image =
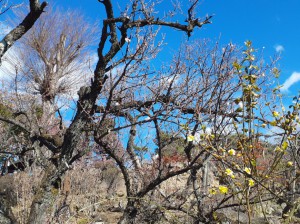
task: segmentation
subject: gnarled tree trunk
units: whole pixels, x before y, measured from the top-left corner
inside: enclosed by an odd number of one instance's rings
[[[17,223],[12,211],[12,207],[15,206],[16,202],[16,196],[14,193],[14,189],[12,189],[13,183],[13,179],[10,175],[10,177],[0,177],[1,184],[0,191],[0,223],[3,224],[13,224]]]
[[[54,165],[50,165],[46,170],[42,179],[41,184],[38,189],[35,195],[32,203],[29,217],[27,223],[30,224],[35,224],[50,223],[54,215],[56,202],[59,195],[59,187],[62,177],[59,171]]]

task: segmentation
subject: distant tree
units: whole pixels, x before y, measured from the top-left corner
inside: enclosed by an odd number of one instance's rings
[[[18,52],[14,55],[9,55],[6,59],[10,65],[10,67],[17,68],[11,75],[15,76],[12,85],[17,92],[26,92],[34,96],[41,96],[37,98],[41,103],[42,116],[37,124],[45,130],[41,130],[46,134],[57,124],[55,117],[55,113],[68,102],[73,99],[81,86],[87,84],[90,80],[92,74],[90,66],[94,63],[87,49],[94,44],[95,38],[96,24],[93,25],[86,22],[81,14],[75,11],[59,9],[54,10],[48,7],[47,13],[44,14],[32,29],[20,42]],[[15,80],[21,80],[16,83]]]

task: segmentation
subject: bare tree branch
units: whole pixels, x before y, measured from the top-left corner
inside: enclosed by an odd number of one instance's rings
[[[39,0],[29,0],[30,4],[30,10],[29,14],[25,17],[23,21],[2,39],[0,43],[0,62],[1,64],[1,59],[3,56],[11,46],[27,32],[34,24],[40,16],[47,5],[47,3],[45,2],[39,3]]]

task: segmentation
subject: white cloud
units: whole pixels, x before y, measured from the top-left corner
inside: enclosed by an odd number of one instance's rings
[[[283,46],[278,44],[274,46],[274,47],[277,53],[278,52],[279,53],[284,51],[285,50]]]
[[[288,91],[291,86],[300,81],[300,73],[298,72],[293,72],[291,76],[287,79],[286,80],[283,84],[283,87],[280,89],[283,91]]]
[[[17,68],[19,68],[23,66],[22,62],[21,62],[19,54],[16,50],[14,46],[12,46],[6,53],[3,57],[1,62],[2,62],[0,66],[0,79],[11,79],[16,73]]]
[[[1,39],[12,30],[12,27],[6,23],[4,22],[0,22],[0,39]]]

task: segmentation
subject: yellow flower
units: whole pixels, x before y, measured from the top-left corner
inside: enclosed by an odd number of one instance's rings
[[[237,70],[241,70],[242,66],[236,61],[234,62],[233,63],[233,67]]]
[[[242,155],[243,154],[239,153],[238,152],[237,157],[241,157]]]
[[[225,186],[221,186],[223,185],[219,186],[219,189],[220,193],[225,194],[229,193],[228,192],[228,188]]]
[[[283,151],[282,148],[281,148],[277,146],[274,151],[277,152],[282,152]]]
[[[249,179],[248,181],[248,185],[251,187],[253,187],[255,185],[255,181],[253,179]]]
[[[287,164],[287,166],[291,167],[292,165],[293,167],[293,162],[292,161],[288,161]]]
[[[270,124],[272,126],[276,126],[277,124],[276,119],[275,121],[271,121]]]
[[[279,116],[279,112],[273,111],[272,113],[274,117],[278,117]]]
[[[212,214],[214,220],[218,220],[218,214],[215,212],[213,212],[213,216]]]
[[[245,167],[244,170],[247,174],[251,174],[251,169],[247,167]]]
[[[234,168],[240,169],[240,166],[237,164],[233,165],[236,167]]]
[[[233,171],[231,169],[227,168],[225,171],[226,175],[230,176],[231,178],[235,178]]]
[[[260,126],[263,128],[267,127],[266,126],[266,124],[264,123]]]
[[[209,189],[209,194],[214,195],[217,193],[216,188],[213,188]]]
[[[228,152],[229,155],[232,156],[236,155],[236,151],[234,149],[230,149]]]
[[[191,135],[190,134],[187,138],[187,141],[190,142],[194,141],[195,140],[195,136]]]
[[[288,145],[288,144],[285,140],[282,144],[282,149],[285,150],[287,149]]]
[[[230,169],[228,167],[225,171],[226,174],[228,175],[232,175],[233,173],[234,172]]]

